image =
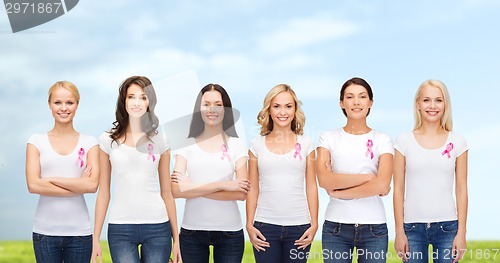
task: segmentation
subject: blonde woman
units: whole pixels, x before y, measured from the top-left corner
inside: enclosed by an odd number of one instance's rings
[[[29,192],[40,196],[35,216],[33,228],[33,243],[36,262],[90,262],[92,250],[92,227],[86,203],[83,194],[96,192],[99,179],[99,152],[97,140],[91,136],[81,134],[74,129],[73,122],[80,100],[80,95],[78,89],[73,83],[66,81],[57,81],[48,91],[48,104],[54,118],[54,127],[47,133],[32,135],[28,140],[26,152],[26,179]]]
[[[416,93],[414,102],[415,124],[413,131],[401,134],[395,141],[394,172],[394,208],[396,232],[395,247],[398,254],[404,262],[428,262],[428,248],[431,244],[433,248],[432,255],[434,262],[457,262],[464,254],[466,247],[466,224],[468,204],[467,175],[468,149],[465,139],[452,131],[452,121],[451,102],[446,86],[440,80],[427,80],[422,83]]]
[[[248,194],[246,203],[247,221],[246,227],[253,247],[256,262],[307,262],[307,257],[298,255],[305,255],[309,250],[318,227],[318,194],[315,169],[314,165],[315,155],[314,145],[310,139],[303,135],[305,117],[295,93],[287,84],[280,84],[271,89],[264,99],[264,105],[257,118],[261,128],[260,136],[252,141],[249,152],[249,179],[253,189]]]

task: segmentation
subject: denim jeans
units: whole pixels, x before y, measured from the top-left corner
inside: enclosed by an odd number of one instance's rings
[[[386,224],[347,224],[325,221],[323,227],[322,238],[323,254],[324,262],[352,262],[356,250],[357,256],[358,263],[371,262],[369,263],[381,262],[385,263],[387,258],[388,238],[388,230]]]
[[[190,230],[181,228],[180,235],[180,246],[182,259],[184,263],[208,263],[210,255],[209,245],[213,246],[213,254],[214,263],[233,263],[242,261],[244,250],[244,235],[243,230],[233,231],[218,231]]]
[[[453,262],[452,244],[458,230],[458,220],[453,221],[449,221],[430,223],[405,223],[404,228],[408,241],[410,253],[409,254],[409,262],[413,263],[428,262],[429,255],[428,254],[429,245],[432,245],[432,254],[433,262],[436,263]]]
[[[34,250],[36,262],[41,263],[58,263],[65,262],[86,263],[90,262],[92,251],[92,235],[82,236],[50,236],[37,233],[33,233],[32,236]]]
[[[306,230],[310,228],[310,224],[287,226],[275,225],[256,221],[253,226],[258,229],[264,236],[271,247],[266,247],[264,251],[258,252],[254,247],[254,256],[257,263],[265,263],[270,262],[283,263],[292,262],[290,263],[300,262],[307,263],[307,256],[306,256],[310,249],[310,245],[303,250],[298,248],[294,244],[296,240],[300,239]]]
[[[171,227],[169,222],[154,224],[108,224],[108,240],[111,257],[114,263],[161,263],[168,262],[170,257],[172,245],[172,234]],[[139,251],[139,244],[140,246],[140,254]]]

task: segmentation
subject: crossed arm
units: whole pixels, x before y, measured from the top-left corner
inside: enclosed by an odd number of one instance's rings
[[[27,144],[26,155],[26,178],[28,190],[30,193],[48,196],[74,196],[86,193],[95,193],[97,189],[99,180],[99,149],[97,145],[92,147],[88,152],[87,157],[87,165],[79,178],[54,177],[42,178],[40,176],[41,171],[40,164],[40,154],[37,148],[31,144]]]
[[[388,153],[382,154],[379,159],[379,163],[378,170],[376,175],[372,174],[341,174],[333,172],[330,165],[331,163],[330,151],[328,149],[321,147],[317,147],[318,159],[316,164],[318,175],[319,186],[326,189],[329,195],[336,198],[360,198],[381,195],[387,195],[390,190],[390,184],[392,177],[392,154]]]
[[[216,200],[245,200],[247,194],[250,189],[250,184],[248,180],[247,161],[244,156],[236,161],[236,179],[229,181],[217,181],[205,184],[192,183],[189,178],[185,174],[187,165],[187,161],[184,157],[177,155],[173,172],[171,176],[171,181],[172,193],[175,198],[192,198],[203,197]]]

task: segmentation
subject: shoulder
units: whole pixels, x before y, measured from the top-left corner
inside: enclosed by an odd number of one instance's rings
[[[98,144],[98,143],[97,139],[93,136],[84,134],[80,134],[81,138],[81,140],[82,140],[84,144],[88,144],[90,147]]]
[[[466,141],[465,137],[457,133],[450,131],[449,134],[451,139],[454,140],[462,142],[466,142]]]
[[[47,134],[46,133],[40,134],[36,133],[38,134],[33,134],[28,138],[27,143],[27,144],[31,144],[38,148],[40,147],[40,141],[44,139],[45,138],[47,138]]]
[[[312,145],[313,143],[312,141],[308,136],[304,135],[298,135],[298,140],[297,138],[298,142],[299,142],[304,145]]]

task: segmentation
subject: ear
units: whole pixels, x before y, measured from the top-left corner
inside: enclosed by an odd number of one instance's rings
[[[345,109],[343,101],[341,100],[339,104],[342,109]]]
[[[369,107],[370,109],[373,105],[373,102],[375,101],[371,100],[370,99]]]

